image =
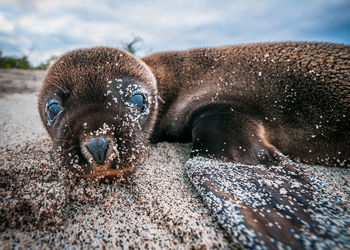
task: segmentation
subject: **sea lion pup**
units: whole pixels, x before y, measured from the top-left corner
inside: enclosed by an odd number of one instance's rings
[[[228,231],[246,247],[261,247],[275,248],[277,243],[297,248],[307,246],[304,240],[310,236],[330,238],[327,232],[320,230],[310,215],[312,196],[312,185],[295,163],[289,161],[287,157],[309,163],[328,165],[350,166],[350,80],[350,46],[346,45],[326,43],[286,42],[252,44],[159,53],[139,59],[122,50],[103,47],[72,51],[61,57],[49,69],[39,94],[39,111],[44,124],[66,164],[83,177],[114,176],[130,173],[138,164],[148,140],[152,142],[169,141],[193,141],[192,157],[210,158],[233,163],[259,165],[259,169],[236,166],[237,174],[246,172],[250,175],[242,184],[248,187],[270,181],[267,177],[276,176],[278,183],[258,189],[260,202],[240,201],[235,190],[224,187],[212,177],[223,176],[225,171],[206,176],[197,165],[188,164],[188,174],[193,183],[204,190],[201,194],[210,191],[219,200],[236,204],[240,220],[236,228],[247,227],[249,233],[233,229]],[[224,184],[238,185],[231,176]],[[226,223],[224,218],[220,223]]]
[[[72,169],[78,176],[89,177],[121,176],[129,174],[137,165],[145,149],[145,144],[149,138],[157,115],[157,90],[155,77],[145,63],[125,51],[108,48],[95,48],[93,49],[83,49],[70,52],[59,58],[49,69],[40,90],[39,99],[39,111],[43,122],[49,134],[53,140],[63,165]]]

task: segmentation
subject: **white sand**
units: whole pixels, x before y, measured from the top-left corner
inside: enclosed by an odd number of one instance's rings
[[[59,169],[52,161],[51,143],[41,123],[37,109],[37,92],[44,72],[36,71],[0,70],[0,86],[6,86],[0,97],[0,247],[88,247],[122,247],[133,246],[142,248],[149,246],[162,248],[216,246],[222,248],[230,246],[223,231],[218,226],[185,174],[184,164],[189,155],[189,145],[161,143],[150,149],[149,156],[128,183],[101,184],[97,183],[76,183],[65,178],[65,172]],[[20,83],[29,87],[22,91]],[[15,87],[10,89],[11,81]]]

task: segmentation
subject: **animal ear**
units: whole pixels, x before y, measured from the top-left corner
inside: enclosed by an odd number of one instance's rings
[[[217,218],[219,223],[233,239],[246,248],[277,248],[277,246],[284,248],[288,246],[294,249],[301,249],[323,243],[326,248],[328,239],[332,239],[333,243],[342,238],[342,230],[334,230],[329,228],[338,228],[332,217],[339,212],[328,206],[314,202],[314,188],[299,166],[287,160],[283,161],[277,166],[247,165],[228,163],[202,157],[195,157],[188,160],[185,166],[189,178],[211,210]],[[316,219],[322,218],[324,225],[320,226]]]

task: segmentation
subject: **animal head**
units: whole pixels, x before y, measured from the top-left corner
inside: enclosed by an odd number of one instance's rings
[[[81,49],[69,52],[58,59],[48,70],[39,94],[39,110],[42,121],[53,141],[61,163],[72,170],[78,175],[85,177],[127,175],[137,166],[143,154],[156,119],[157,107],[157,90],[156,79],[146,64],[126,51],[104,47]]]

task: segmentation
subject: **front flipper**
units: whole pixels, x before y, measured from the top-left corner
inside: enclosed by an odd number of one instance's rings
[[[306,184],[299,181],[292,176],[285,175],[285,171],[280,168],[272,168],[268,169],[262,165],[240,165],[220,162],[215,160],[201,157],[196,157],[189,160],[186,164],[187,173],[194,185],[212,210],[217,216],[219,222],[227,232],[240,242],[245,247],[249,247],[254,248],[260,246],[264,246],[270,248],[274,248],[278,242],[295,247],[300,247],[300,229],[305,222],[306,226],[311,221],[307,212],[307,201],[303,198],[310,195],[309,188],[302,187]]]
[[[346,246],[346,242],[349,238],[341,236],[346,233],[343,226],[334,230],[333,212],[331,207],[319,209],[322,204],[314,202],[314,192],[318,190],[316,185],[311,185],[310,181],[305,175],[302,168],[278,152],[273,150],[271,146],[256,134],[254,139],[245,139],[245,134],[250,134],[254,131],[247,131],[248,127],[241,125],[236,129],[230,125],[236,123],[226,123],[227,119],[222,115],[216,115],[203,116],[204,118],[194,124],[193,131],[194,148],[192,158],[186,164],[187,173],[190,179],[217,218],[222,227],[237,241],[245,248],[266,248],[271,249],[284,248],[312,248],[337,246],[339,247]],[[237,156],[239,161],[243,161],[251,156],[255,162],[261,157],[254,155],[258,152],[265,152],[262,162],[269,158],[270,165],[263,164],[247,165],[240,163],[234,163]],[[244,144],[245,155],[239,147],[240,143]],[[328,223],[333,224],[330,230]]]

